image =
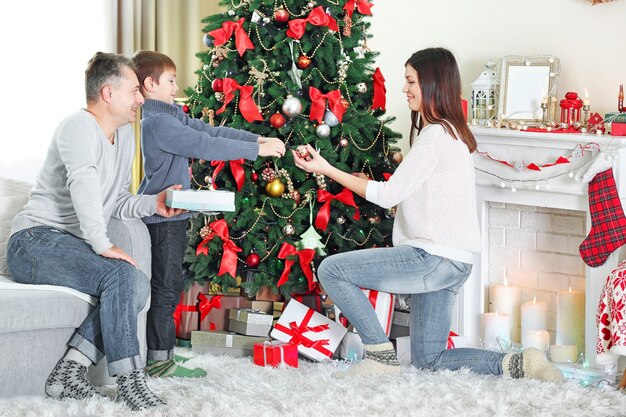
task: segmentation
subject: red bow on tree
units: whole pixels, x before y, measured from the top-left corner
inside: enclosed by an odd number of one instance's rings
[[[299,39],[304,35],[307,24],[309,23],[315,26],[326,26],[331,30],[338,31],[338,27],[336,21],[325,12],[323,7],[319,6],[311,11],[308,17],[304,19],[295,19],[288,22],[289,27],[286,32],[287,36],[297,39]]]
[[[358,11],[362,14],[367,15],[372,15],[371,10],[372,4],[365,0],[348,0],[343,8],[346,12],[349,17],[351,18],[356,6]]]
[[[285,259],[285,265],[284,270],[277,284],[277,288],[286,283],[292,266],[295,262],[295,259],[289,259],[286,257],[293,255],[297,256],[299,258],[299,262],[303,272],[307,278],[309,291],[311,291],[315,288],[313,280],[313,276],[310,264],[315,255],[315,249],[304,249],[299,251],[292,245],[286,242],[284,242],[280,249],[277,257],[280,259]]]
[[[373,109],[381,108],[384,112],[386,109],[386,94],[385,79],[380,70],[381,69],[377,67],[373,75],[373,103],[371,108]]]
[[[215,181],[216,177],[220,171],[224,168],[226,162],[229,162],[230,168],[233,175],[237,184],[238,191],[242,191],[241,190],[245,181],[245,173],[242,164],[244,163],[244,159],[236,159],[238,160],[222,161],[212,161],[211,165],[215,167],[212,177],[213,179],[213,188],[217,190],[217,186]]]
[[[249,122],[264,120],[251,96],[253,91],[253,86],[240,86],[234,79],[228,78],[223,79],[224,105],[215,113],[221,114],[229,103],[233,100],[235,91],[239,90],[239,108],[243,117]]]
[[[243,23],[246,18],[241,18],[238,22],[230,21],[225,22],[222,24],[222,28],[217,29],[207,33],[214,38],[214,44],[217,46],[224,44],[229,40],[234,32],[235,34],[235,40],[236,48],[241,57],[247,49],[254,49],[254,46],[243,27]]]
[[[212,231],[198,246],[196,252],[197,257],[201,254],[208,256],[209,248],[209,243],[213,238],[215,236],[219,236],[223,241],[223,253],[218,273],[218,277],[228,272],[233,278],[236,276],[237,264],[237,253],[242,251],[242,249],[236,246],[229,236],[228,226],[224,218],[208,224]]]
[[[341,93],[339,89],[330,91],[326,94],[321,93],[321,91],[311,85],[309,89],[309,94],[311,101],[310,120],[316,120],[320,123],[323,122],[326,105],[326,101],[328,100],[330,110],[337,118],[341,122],[346,109],[341,102]]]
[[[341,192],[336,195],[334,195],[325,190],[321,189],[318,192],[317,202],[324,202],[324,205],[320,209],[315,220],[315,227],[324,231],[326,230],[330,216],[330,203],[333,199],[339,201],[346,205],[352,206],[356,209],[353,218],[356,220],[360,219],[360,213],[358,208],[355,203],[353,193],[345,187]]]

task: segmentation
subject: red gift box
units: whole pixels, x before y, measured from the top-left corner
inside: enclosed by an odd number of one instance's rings
[[[254,364],[261,366],[271,366],[276,367],[283,363],[292,367],[298,368],[298,350],[296,345],[289,343],[274,341],[275,342],[256,343],[253,347],[253,356]]]
[[[209,330],[213,331],[228,330],[229,326],[229,309],[251,308],[251,300],[239,296],[217,295],[209,295],[201,293],[198,296],[198,310],[200,313],[198,316],[198,326],[199,330]]]
[[[189,340],[191,337],[191,332],[198,329],[198,311],[197,302],[198,294],[209,291],[210,283],[198,284],[200,283],[193,283],[189,289],[182,292],[180,298],[179,302],[173,315],[176,331],[176,337]]]
[[[611,127],[611,135],[614,136],[626,136],[626,123],[616,122],[612,122]]]

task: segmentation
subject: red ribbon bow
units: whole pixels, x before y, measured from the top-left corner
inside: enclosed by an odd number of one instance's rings
[[[328,101],[330,109],[341,123],[343,115],[345,113],[346,109],[341,102],[341,93],[339,89],[330,91],[326,94],[321,93],[321,91],[311,85],[309,89],[309,94],[311,101],[310,120],[316,120],[320,123],[323,122],[327,99]]]
[[[196,312],[198,308],[194,305],[183,305],[183,298],[181,295],[181,299],[174,312],[172,315],[174,321],[176,332],[178,333],[181,322],[183,312]]]
[[[244,163],[244,159],[237,159],[228,161],[230,166],[231,172],[233,175],[237,184],[238,191],[242,191],[241,190],[245,181],[245,173],[242,164]],[[224,167],[227,161],[212,161],[211,165],[215,167],[212,178],[213,178],[213,188],[217,190],[217,186],[215,180],[218,174]]]
[[[333,199],[339,201],[346,205],[352,206],[356,209],[353,218],[356,220],[360,219],[360,214],[359,209],[356,205],[353,194],[349,189],[345,188],[336,195],[334,195],[325,190],[321,189],[318,192],[317,202],[324,202],[324,205],[320,209],[315,220],[315,227],[324,231],[326,230],[330,217],[330,203]]]
[[[331,30],[338,32],[338,27],[336,21],[325,12],[323,6],[319,6],[312,10],[308,17],[304,19],[295,19],[288,22],[289,27],[286,32],[287,36],[297,39],[300,39],[304,34],[308,23],[309,23],[315,26],[326,26]]]
[[[220,309],[222,305],[221,300],[223,296],[221,295],[213,295],[210,300],[207,296],[202,293],[198,293],[198,309],[200,313],[200,322],[202,322],[210,312],[214,308]]]
[[[237,253],[242,251],[242,249],[236,246],[229,236],[228,225],[224,219],[221,219],[209,224],[210,228],[213,230],[198,246],[196,252],[197,257],[201,254],[208,256],[209,247],[209,243],[213,238],[215,236],[219,236],[223,241],[223,253],[218,273],[218,277],[228,272],[233,278],[236,276],[237,264]]]
[[[222,28],[217,29],[207,33],[214,38],[214,44],[217,46],[224,44],[229,40],[234,32],[235,34],[235,40],[236,48],[241,57],[247,49],[254,49],[254,46],[243,27],[243,23],[246,18],[241,18],[238,22],[230,21],[225,22],[222,24]]]
[[[452,338],[453,336],[457,336],[459,335],[452,331],[450,331],[449,334],[447,342],[447,349],[454,349],[455,347],[455,346],[454,342]]]
[[[229,103],[233,100],[235,91],[239,90],[239,108],[243,117],[249,122],[264,120],[251,96],[253,91],[253,86],[240,86],[234,79],[228,78],[224,78],[223,81],[224,105],[215,113],[221,114]]]
[[[373,103],[371,108],[373,109],[381,108],[384,112],[386,109],[386,94],[385,79],[380,70],[381,69],[377,67],[373,75]]]
[[[307,279],[309,291],[313,291],[314,287],[313,276],[310,264],[315,255],[315,249],[304,249],[299,251],[292,245],[286,242],[284,242],[279,251],[278,256],[279,259],[285,259],[285,265],[284,270],[277,284],[277,288],[286,283],[292,266],[295,262],[295,259],[289,259],[286,257],[294,255],[298,257],[301,268]]]
[[[298,325],[295,321],[290,323],[289,328],[279,323],[275,324],[274,328],[292,337],[288,343],[296,345],[302,345],[307,348],[312,348],[329,357],[332,357],[332,352],[323,346],[329,345],[329,339],[324,339],[313,341],[306,337],[303,333],[311,332],[318,333],[329,329],[329,325],[325,324],[312,327],[307,326],[308,323],[313,315],[314,311],[312,309],[308,309],[300,325]]]
[[[346,10],[348,17],[352,17],[352,15],[355,9],[355,6],[360,13],[366,15],[372,15],[371,10],[372,4],[365,0],[347,0],[347,1],[343,9]]]

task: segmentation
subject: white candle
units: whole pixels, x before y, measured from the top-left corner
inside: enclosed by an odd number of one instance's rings
[[[576,346],[570,345],[551,345],[549,351],[549,356],[551,361],[557,363],[576,363],[578,360],[578,350]]]
[[[584,334],[585,312],[585,294],[581,291],[572,291],[570,287],[569,291],[562,291],[558,293],[557,302],[556,331],[556,344],[561,345],[576,345],[580,351],[584,351]]]
[[[499,348],[498,338],[509,340],[510,330],[510,317],[505,314],[500,314],[497,312],[483,314],[483,343],[486,348]]]
[[[548,351],[549,345],[549,333],[544,330],[527,330],[522,333],[522,344],[523,348],[528,348],[533,347],[538,349],[544,352]]]
[[[581,101],[583,101],[583,105],[588,106],[590,105],[590,102],[588,94],[586,87],[584,90],[585,94],[585,98]]]
[[[490,312],[498,311],[499,313],[508,315],[510,318],[510,324],[511,334],[506,338],[514,342],[519,342],[520,338],[519,328],[520,320],[519,289],[516,287],[507,285],[506,279],[504,285],[495,284],[489,286],[489,296]]]
[[[547,303],[542,301],[536,301],[536,296],[532,302],[527,302],[521,305],[521,328],[522,336],[526,330],[547,330]]]

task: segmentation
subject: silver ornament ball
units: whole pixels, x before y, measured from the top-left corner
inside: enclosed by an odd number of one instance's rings
[[[343,148],[346,148],[348,145],[348,140],[344,138],[343,138],[339,141],[339,145]]]
[[[357,92],[359,93],[363,93],[367,92],[367,85],[363,82],[357,84]]]
[[[330,126],[326,124],[321,124],[316,127],[316,135],[320,138],[325,138],[329,137],[330,133]]]
[[[339,124],[339,120],[338,119],[332,111],[328,110],[327,110],[324,115],[323,119],[325,124],[326,124],[330,127],[334,127],[338,125]]]
[[[291,223],[287,223],[283,228],[282,230],[284,235],[289,236],[293,235],[295,232],[295,228]]]
[[[299,99],[293,96],[289,95],[286,99],[282,106],[283,113],[289,117],[294,117],[299,115],[302,111],[302,104]]]

